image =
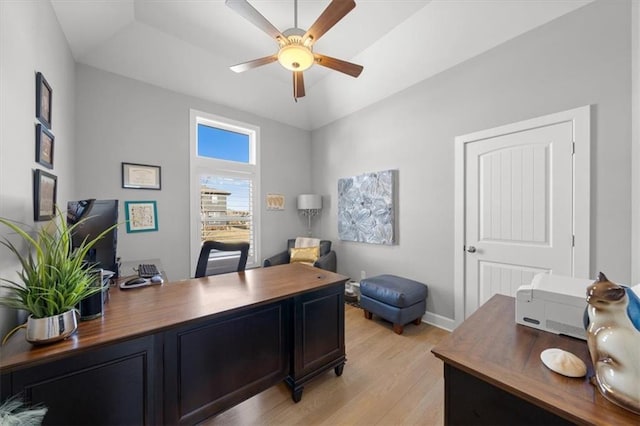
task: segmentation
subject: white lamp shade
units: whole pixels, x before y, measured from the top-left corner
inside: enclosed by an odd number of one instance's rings
[[[318,210],[322,208],[322,199],[321,195],[313,194],[300,194],[297,199],[297,208],[300,210]]]

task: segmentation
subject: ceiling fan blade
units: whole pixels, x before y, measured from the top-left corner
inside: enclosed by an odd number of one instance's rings
[[[363,66],[352,63],[320,54],[314,54],[315,62],[319,65],[338,71],[357,78],[363,70]]]
[[[277,55],[273,55],[261,58],[234,65],[230,67],[231,70],[237,73],[243,72],[264,65],[277,61]]]
[[[333,0],[312,25],[304,35],[303,40],[307,40],[311,36],[313,40],[312,43],[317,42],[320,37],[324,34],[347,14],[353,9],[356,5],[354,0]]]
[[[245,0],[226,0],[225,4],[260,29],[278,41],[278,39],[286,40],[286,37],[259,12],[250,4]]]
[[[293,87],[294,99],[300,98],[305,96],[305,90],[304,83],[303,72],[293,72]]]

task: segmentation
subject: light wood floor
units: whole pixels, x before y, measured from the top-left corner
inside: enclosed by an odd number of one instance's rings
[[[373,320],[366,320],[361,309],[346,305],[345,309],[346,327],[345,333],[347,362],[342,377],[336,377],[332,369],[305,385],[301,402],[295,404],[285,383],[271,388],[227,411],[201,424],[206,426],[221,425],[282,425],[289,424],[312,425],[443,425],[443,364],[430,351],[448,332],[426,324],[406,324],[403,336],[393,333],[391,324],[374,316]]]

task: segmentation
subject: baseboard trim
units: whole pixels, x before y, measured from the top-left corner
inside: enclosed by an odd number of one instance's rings
[[[437,314],[432,313],[428,311],[422,316],[422,322],[424,322],[437,327],[445,330],[451,332],[456,328],[456,324],[454,320]]]

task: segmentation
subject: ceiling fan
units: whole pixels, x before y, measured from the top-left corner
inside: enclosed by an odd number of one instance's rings
[[[226,5],[260,29],[275,39],[279,46],[278,52],[272,55],[231,66],[230,69],[238,73],[277,61],[285,68],[293,72],[293,92],[294,100],[305,96],[303,72],[315,63],[322,66],[344,73],[353,77],[358,77],[363,70],[362,66],[313,52],[313,45],[331,28],[356,6],[355,0],[333,0],[306,32],[297,27],[297,0],[294,0],[294,27],[281,32],[245,0],[226,0]]]

